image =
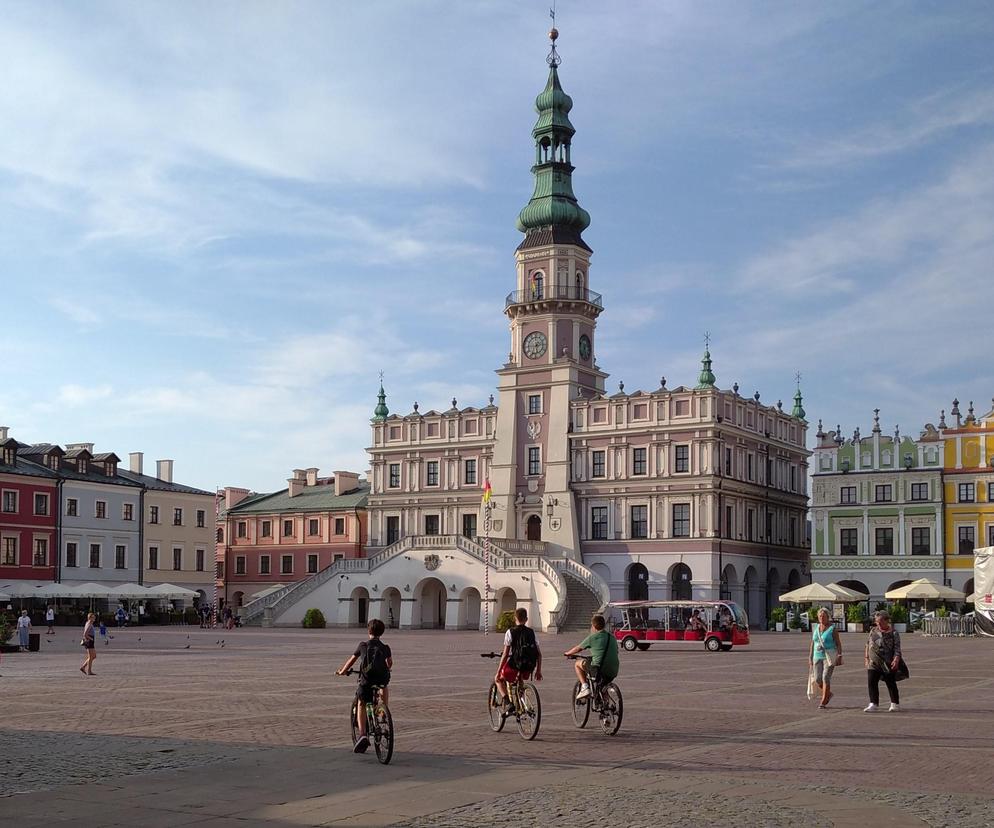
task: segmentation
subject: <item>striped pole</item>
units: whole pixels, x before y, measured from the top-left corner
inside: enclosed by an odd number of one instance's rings
[[[490,631],[490,558],[490,548],[491,514],[492,507],[488,499],[485,505],[484,536],[485,589],[484,596],[485,635],[488,635]]]

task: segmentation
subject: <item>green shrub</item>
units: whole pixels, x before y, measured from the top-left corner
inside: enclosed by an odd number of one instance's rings
[[[184,620],[187,625],[200,624],[200,619],[198,611],[195,607],[187,607],[184,611]]]
[[[936,613],[936,617],[944,618],[949,616],[949,610],[945,606],[937,608]]]
[[[892,623],[896,624],[899,623],[907,623],[908,619],[908,613],[906,608],[900,604],[895,604],[890,607],[889,611]]]
[[[801,625],[800,618],[801,617],[799,612],[795,612],[791,617],[789,623],[789,628],[795,630],[800,629]]]
[[[855,623],[862,622],[865,618],[865,606],[861,603],[857,603],[853,604],[849,604],[846,609],[846,615],[847,621]]]
[[[786,608],[782,606],[772,608],[771,613],[771,626],[774,626],[778,623],[784,623],[786,620],[787,612]]]
[[[807,612],[806,612],[809,622],[816,623],[818,620],[818,614],[819,608],[813,606],[808,608]]]
[[[311,608],[306,611],[302,623],[302,627],[310,629],[322,629],[326,627],[326,621],[324,616],[320,609],[315,608]]]
[[[496,628],[497,632],[504,632],[514,627],[516,623],[514,611],[506,611],[499,615],[496,621]]]
[[[6,614],[0,614],[0,645],[6,644],[10,639],[14,631],[14,627],[9,622]]]

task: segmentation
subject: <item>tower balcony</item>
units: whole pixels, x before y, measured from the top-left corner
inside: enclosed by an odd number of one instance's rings
[[[584,288],[565,285],[543,285],[508,293],[505,302],[505,311],[515,305],[530,305],[547,302],[565,301],[570,302],[582,302],[593,306],[599,311],[603,310],[602,295]]]

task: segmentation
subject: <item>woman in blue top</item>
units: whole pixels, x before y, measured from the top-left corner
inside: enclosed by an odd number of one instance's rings
[[[826,708],[833,694],[830,688],[831,676],[835,667],[842,665],[842,648],[840,636],[832,622],[831,615],[827,608],[823,607],[818,610],[818,624],[813,628],[811,646],[809,654],[809,667],[813,668],[816,685],[821,692],[820,709]]]

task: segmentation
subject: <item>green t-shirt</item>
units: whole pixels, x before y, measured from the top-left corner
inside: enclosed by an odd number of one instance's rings
[[[605,629],[588,635],[580,645],[581,648],[590,648],[592,666],[600,667],[602,672],[612,678],[617,677],[620,670],[619,653],[616,638]]]

